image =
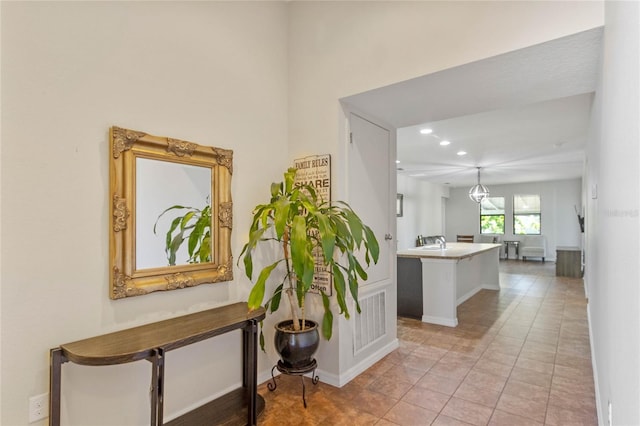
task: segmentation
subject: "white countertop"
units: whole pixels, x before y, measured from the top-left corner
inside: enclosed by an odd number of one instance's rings
[[[440,249],[439,245],[436,244],[397,251],[397,256],[401,257],[416,258],[451,259],[461,259],[470,257],[484,252],[502,247],[502,244],[482,243],[467,243],[447,242],[445,250]]]

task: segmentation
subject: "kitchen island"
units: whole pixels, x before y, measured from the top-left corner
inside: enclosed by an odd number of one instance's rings
[[[416,317],[425,322],[453,327],[457,326],[457,306],[465,301],[482,289],[500,290],[499,277],[499,255],[501,244],[457,243],[447,243],[444,250],[437,244],[398,251],[398,315]]]

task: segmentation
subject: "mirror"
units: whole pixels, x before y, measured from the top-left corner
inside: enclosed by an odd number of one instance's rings
[[[136,218],[136,269],[144,269],[156,267],[180,265],[210,260],[208,255],[201,259],[198,255],[203,245],[195,245],[189,254],[187,236],[210,236],[210,214],[211,180],[211,168],[137,157],[136,162],[136,202],[135,206]],[[207,238],[208,248],[206,253],[210,252],[210,238]],[[199,223],[198,232],[193,228]],[[176,226],[171,226],[177,219]],[[204,228],[201,223],[207,223]],[[181,226],[183,219],[185,226]],[[207,222],[200,222],[201,218]],[[196,242],[202,243],[202,239]]]
[[[110,298],[117,299],[163,290],[171,290],[203,284],[231,280],[233,276],[230,240],[232,225],[231,177],[233,151],[225,149],[203,146],[194,143],[166,137],[153,136],[142,132],[112,126],[110,133],[111,150],[110,155],[110,255],[111,259]]]

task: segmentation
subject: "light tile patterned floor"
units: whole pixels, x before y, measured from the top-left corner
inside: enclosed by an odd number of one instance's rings
[[[458,307],[459,327],[453,328],[425,324],[416,320],[400,318],[397,325],[400,347],[342,388],[337,388],[321,383],[314,386],[306,379],[308,409],[302,405],[300,377],[278,376],[278,388],[273,392],[268,391],[265,383],[259,386],[259,393],[266,399],[266,409],[259,419],[259,425],[431,425],[597,425],[585,297],[582,280],[555,277],[555,263],[511,261],[500,262],[502,291],[483,290]]]

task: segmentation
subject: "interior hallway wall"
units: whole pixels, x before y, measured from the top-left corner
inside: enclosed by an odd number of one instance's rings
[[[1,254],[2,304],[2,416],[0,424],[10,426],[28,425],[28,397],[48,391],[48,349],[67,342],[245,299],[250,285],[240,269],[236,268],[234,281],[113,301],[108,298],[109,257],[108,238],[109,149],[108,130],[113,125],[235,150],[232,184],[234,207],[233,254],[238,255],[247,236],[252,208],[269,196],[269,183],[279,179],[287,163],[287,12],[285,3],[241,2],[2,2],[2,164],[2,250]],[[114,367],[84,367],[68,364],[63,367],[63,425],[148,425],[150,363],[140,362]],[[241,382],[239,332],[168,353],[167,360],[167,388],[165,411],[167,417]],[[270,368],[271,361],[261,360],[262,369]]]
[[[315,153],[330,153],[336,160],[332,171],[335,198],[349,201],[344,182],[347,176],[343,159],[348,138],[339,102],[340,98],[496,55],[600,26],[603,22],[603,7],[601,2],[530,1],[514,2],[474,1],[462,2],[313,2],[290,2],[289,65],[289,153],[292,159]],[[321,345],[318,353],[326,370],[337,375],[353,366],[353,341],[334,338],[330,343]],[[349,327],[341,317],[337,326]]]
[[[600,425],[606,425],[610,416],[612,425],[640,425],[640,275],[640,129],[638,121],[640,114],[640,2],[606,2],[604,41],[600,84],[594,103],[592,125],[587,152],[587,177],[585,182],[587,239],[586,243],[587,265],[585,277],[589,298],[588,311],[590,321],[592,352],[596,376],[596,392]]]

